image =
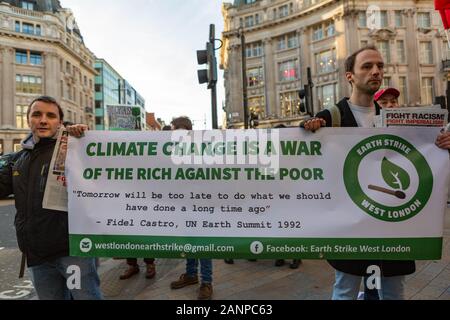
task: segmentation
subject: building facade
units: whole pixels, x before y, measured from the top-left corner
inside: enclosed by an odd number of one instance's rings
[[[146,113],[146,130],[149,131],[161,131],[162,127],[161,123],[158,120],[160,119],[156,119],[154,113]]]
[[[60,6],[59,1],[51,0],[20,1],[15,0],[1,0],[0,5],[0,154],[20,150],[20,142],[29,131],[27,123],[27,109],[30,102],[39,95],[50,95],[59,101],[64,112],[66,121],[88,124],[92,129],[94,125],[94,82],[95,70],[93,66],[94,60],[94,55],[84,44],[83,39],[71,11]]]
[[[146,119],[145,100],[108,62],[103,59],[97,59],[95,62],[95,68],[98,74],[95,78],[95,123],[96,130],[108,130],[109,124],[108,125],[107,106],[110,105],[124,105],[139,106],[141,110],[141,128],[145,128]]]
[[[105,130],[107,126],[107,122],[106,105],[116,105],[121,104],[119,97],[119,83],[122,79],[119,73],[103,59],[97,59],[95,63],[95,68],[98,73],[95,78],[95,124],[96,130]]]
[[[314,113],[335,103],[342,98],[350,95],[350,87],[345,78],[344,62],[347,56],[361,47],[373,44],[379,49],[386,63],[383,86],[392,86],[401,90],[400,103],[408,106],[431,105],[437,96],[445,95],[449,66],[450,51],[439,14],[434,9],[433,0],[401,0],[395,1],[379,0],[375,1],[355,0],[236,0],[233,4],[225,3],[222,10],[225,27],[222,37],[224,44],[221,51],[221,67],[224,71],[226,100],[225,108],[227,128],[240,128],[244,125],[243,96],[242,55],[240,33],[245,35],[246,78],[248,89],[248,104],[250,111],[258,115],[260,127],[273,127],[279,124],[296,127],[304,116],[300,107],[299,91],[307,82],[307,68],[311,67],[313,84]]]

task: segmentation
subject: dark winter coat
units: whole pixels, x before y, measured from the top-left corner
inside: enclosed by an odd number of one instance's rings
[[[14,194],[16,210],[15,225],[18,244],[21,251],[26,254],[28,266],[35,266],[51,260],[69,255],[68,228],[68,217],[67,212],[49,210],[42,207],[42,203],[50,164],[56,141],[52,139],[42,139],[35,145],[30,135],[22,144],[23,150],[19,152],[2,157],[0,164],[0,197]]]

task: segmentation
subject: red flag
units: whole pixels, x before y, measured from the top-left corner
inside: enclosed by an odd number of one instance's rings
[[[450,7],[450,0],[434,0],[436,10],[447,9],[449,9]]]
[[[438,10],[440,12],[443,24],[445,29],[450,29],[450,0],[434,0],[436,10]]]

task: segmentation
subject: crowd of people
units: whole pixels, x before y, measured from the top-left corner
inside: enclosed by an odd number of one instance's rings
[[[15,225],[19,248],[26,258],[28,269],[39,299],[103,299],[95,258],[71,257],[69,253],[68,215],[43,208],[42,204],[48,171],[59,129],[63,126],[64,114],[58,102],[51,97],[43,96],[34,100],[28,107],[27,118],[31,133],[22,142],[23,149],[19,152],[3,156],[0,160],[0,196],[15,195],[16,214]],[[340,115],[339,127],[374,127],[374,117],[379,114],[381,108],[398,107],[399,90],[392,88],[380,89],[382,83],[384,63],[382,56],[376,48],[370,46],[359,49],[345,60],[345,76],[352,88],[351,97],[342,99],[335,107]],[[366,287],[366,299],[404,299],[405,276],[415,272],[415,261],[336,260],[328,261],[335,270],[335,282],[333,287],[332,300],[357,299],[362,279],[367,276],[368,266],[377,265],[382,272],[381,279],[381,289],[373,291]],[[213,295],[212,279],[213,269],[212,259],[187,259],[185,272],[169,285],[174,290],[199,283],[198,272],[200,267],[200,284],[198,299],[204,300],[211,299]],[[299,130],[316,131],[323,127],[337,126],[333,122],[332,110],[326,109],[318,113],[315,117],[304,122]],[[66,271],[69,265],[78,265],[81,272],[81,286],[77,288],[68,288],[66,284],[68,276]],[[192,130],[192,122],[186,117],[180,117],[173,120],[170,127],[164,127],[163,130]],[[138,260],[130,257],[127,261],[128,267],[119,279],[126,280],[139,273]],[[88,128],[81,124],[65,124],[70,136],[81,137]],[[442,131],[434,142],[439,148],[450,149],[450,133]],[[155,258],[144,259],[146,266],[146,276],[149,280],[156,276]],[[302,260],[296,259],[290,263],[290,268],[297,268]],[[279,267],[285,264],[285,260],[279,258],[274,264]],[[226,263],[234,263],[233,259],[226,259]]]

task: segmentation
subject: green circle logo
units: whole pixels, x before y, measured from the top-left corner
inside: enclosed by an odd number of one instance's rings
[[[344,165],[344,183],[347,191],[353,202],[362,210],[376,219],[392,222],[398,222],[407,220],[420,213],[427,203],[431,195],[433,184],[433,175],[430,167],[423,155],[411,144],[398,136],[390,135],[378,135],[365,139],[358,144],[349,152]],[[400,155],[411,163],[416,172],[409,171],[393,161],[388,156],[380,157],[380,167],[361,168],[361,162],[368,156],[379,150],[390,150],[390,154]],[[366,183],[362,185],[359,175],[360,168],[365,171],[375,175],[380,169],[383,183]],[[406,196],[412,187],[411,179],[412,173],[418,177],[417,191],[411,196]],[[366,193],[370,190],[374,194],[379,195],[376,201]],[[400,203],[393,206],[387,203],[393,199]]]

